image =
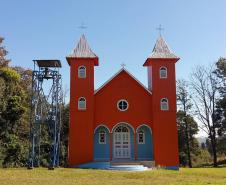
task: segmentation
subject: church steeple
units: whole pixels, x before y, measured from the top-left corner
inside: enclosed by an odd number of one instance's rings
[[[81,36],[77,45],[73,50],[71,54],[66,57],[70,66],[70,60],[69,60],[67,59],[73,58],[81,58],[85,59],[83,58],[90,59],[96,59],[94,60],[95,65],[98,65],[98,56],[93,52],[88,43],[86,39],[84,34],[81,35],[83,36]]]
[[[175,61],[179,60],[179,56],[178,58],[170,49],[162,36],[160,35],[157,40],[150,56],[149,56],[144,64],[144,66],[147,66],[148,65],[148,61],[151,59],[164,59],[177,60]]]
[[[69,142],[69,157],[68,155],[69,164],[77,165],[83,163],[91,162],[93,159],[93,135],[94,113],[94,67],[98,65],[98,59],[97,55],[93,52],[89,46],[87,41],[84,35],[82,35],[77,45],[71,54],[68,56],[66,58],[70,66],[70,123]],[[80,145],[82,141],[83,146]],[[79,153],[78,149],[79,147]]]
[[[160,35],[156,42],[156,43],[151,54],[148,58],[178,58],[170,49],[165,41],[161,35]]]
[[[154,131],[154,140],[158,141],[158,144],[154,145],[154,152],[155,160],[156,164],[160,165],[173,166],[178,166],[179,163],[178,158],[178,145],[177,138],[176,115],[176,86],[175,69],[175,65],[179,58],[170,50],[162,36],[160,35],[158,39],[150,56],[146,60],[144,64],[147,68],[148,74],[148,87],[152,94],[152,115]]]

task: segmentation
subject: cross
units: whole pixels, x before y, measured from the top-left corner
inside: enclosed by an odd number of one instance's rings
[[[155,29],[159,31],[159,35],[161,36],[161,33],[164,29],[161,24],[160,24],[158,28]]]
[[[121,66],[123,69],[125,68],[126,64],[122,63]]]
[[[83,30],[87,28],[87,26],[82,22],[80,26],[76,27],[79,29]]]

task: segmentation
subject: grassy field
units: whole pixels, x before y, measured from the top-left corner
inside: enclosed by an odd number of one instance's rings
[[[192,184],[196,185],[203,184],[226,184],[226,168],[203,168],[187,169],[183,168],[179,171],[159,170],[154,170],[139,172],[124,172],[114,171],[94,170],[72,169],[65,169],[61,168],[50,171],[46,169],[42,168],[38,169],[28,170],[24,168],[19,168],[17,169],[0,169],[0,185],[78,185],[82,184],[99,185],[111,184],[112,185],[120,184],[125,185],[129,184],[132,185],[149,184],[158,185],[162,184],[166,185],[171,184]]]

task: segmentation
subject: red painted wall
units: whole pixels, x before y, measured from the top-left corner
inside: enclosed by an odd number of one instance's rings
[[[68,160],[69,166],[77,165],[82,163],[91,162],[93,159],[93,138],[94,106],[94,66],[96,59],[76,58],[66,58],[70,64],[70,114],[69,137],[69,145],[68,147],[69,151]],[[78,97],[86,97],[86,110],[78,110]],[[86,78],[78,78],[78,67],[82,65],[86,67]]]
[[[95,106],[94,127],[99,126],[97,125],[103,124],[107,126],[111,130],[113,126],[120,122],[125,122],[131,124],[135,129],[141,124],[146,124],[152,127],[151,112],[152,108],[151,103],[151,94],[140,85],[139,85],[127,72],[123,71],[118,75],[98,92],[96,93],[95,98]],[[129,102],[129,107],[127,111],[119,111],[117,108],[117,102],[121,99],[125,99]]]
[[[176,119],[176,92],[175,69],[175,62],[179,59],[148,59],[148,68],[152,67],[152,73],[147,73],[149,74],[148,78],[152,80],[152,101],[153,119],[154,153],[154,157],[156,165],[167,166],[179,166],[178,147],[178,141]],[[163,98],[167,98],[169,102],[169,111],[164,111],[160,110],[160,100]],[[159,70],[161,66],[167,67],[167,79],[160,79],[159,74]]]
[[[82,58],[67,58],[71,68],[70,95],[70,108],[69,143],[69,166],[73,166],[84,163],[93,161],[93,138],[94,130],[98,125],[103,124],[107,126],[111,130],[118,122],[125,122],[131,124],[135,129],[141,124],[146,124],[150,126],[153,132],[154,152],[154,159],[157,165],[166,166],[179,166],[178,151],[177,131],[176,122],[176,94],[175,71],[175,65],[176,59],[172,60],[162,59],[148,59],[147,64],[148,68],[152,67],[152,72],[149,71],[148,75],[150,88],[152,85],[152,95],[146,90],[133,78],[125,71],[123,70],[94,95],[94,66],[98,64],[98,59]],[[127,111],[123,112],[117,109],[117,102],[121,99],[125,99],[129,102],[129,107]],[[168,98],[169,102],[169,111],[160,111],[160,102],[161,98]],[[168,68],[168,79],[159,79],[159,69],[162,65]],[[85,64],[87,77],[84,79],[78,79],[78,67]],[[87,109],[84,111],[78,110],[78,97],[85,97]]]

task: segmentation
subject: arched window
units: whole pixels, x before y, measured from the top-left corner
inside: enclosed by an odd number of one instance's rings
[[[166,98],[162,98],[161,101],[161,110],[169,110],[168,99]]]
[[[140,130],[138,133],[138,144],[145,144],[145,134],[143,130]]]
[[[99,135],[99,144],[106,144],[106,132],[104,130],[100,130]]]
[[[160,70],[160,78],[167,78],[167,68],[165,67],[161,67]]]
[[[86,108],[86,99],[84,97],[80,97],[78,101],[78,109],[81,110],[85,110]]]
[[[80,66],[78,69],[78,78],[86,78],[86,67],[84,66]]]

